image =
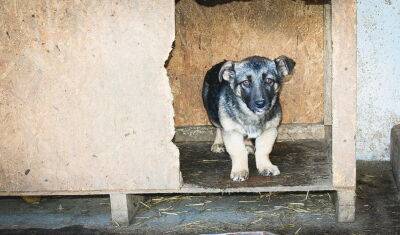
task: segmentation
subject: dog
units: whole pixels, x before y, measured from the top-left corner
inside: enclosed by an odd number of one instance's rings
[[[217,128],[214,142],[211,148],[212,152],[219,153],[227,151],[230,156],[232,163],[230,178],[234,181],[244,181],[249,177],[248,160],[248,154],[254,154],[258,173],[264,176],[279,175],[279,168],[271,163],[269,156],[278,133],[277,129],[280,124],[282,115],[281,106],[279,100],[279,93],[284,77],[293,73],[296,62],[285,56],[280,56],[273,60],[259,56],[252,56],[239,61],[223,61],[213,66],[205,75],[202,92],[203,103],[211,123]],[[255,146],[252,144],[255,139]]]

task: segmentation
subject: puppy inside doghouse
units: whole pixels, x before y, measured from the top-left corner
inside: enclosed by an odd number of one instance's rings
[[[210,121],[217,129],[214,143],[211,148],[211,152],[220,153],[226,151],[230,156],[232,163],[230,178],[234,181],[244,181],[249,177],[248,154],[254,154],[259,174],[266,176],[281,174],[279,168],[272,164],[269,157],[278,133],[277,129],[281,122],[282,112],[279,100],[279,92],[285,76],[292,74],[295,66],[295,61],[285,56],[280,56],[273,60],[259,56],[252,56],[239,61],[224,61],[215,65],[207,72],[204,80],[202,93],[203,103]]]

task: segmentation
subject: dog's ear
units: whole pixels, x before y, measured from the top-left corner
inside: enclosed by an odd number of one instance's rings
[[[293,71],[296,63],[295,62],[294,60],[285,56],[280,56],[274,60],[276,65],[277,69],[281,76],[286,76],[292,74]]]
[[[226,61],[222,66],[219,72],[219,81],[222,82],[224,80],[228,81],[229,83],[230,79],[231,79],[235,77],[234,62],[232,61]]]

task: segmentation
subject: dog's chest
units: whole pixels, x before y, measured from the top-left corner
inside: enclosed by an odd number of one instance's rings
[[[262,118],[258,118],[254,116],[248,116],[237,119],[230,118],[226,113],[222,112],[221,119],[221,123],[224,130],[229,131],[235,131],[240,133],[249,138],[256,138],[260,136],[266,129],[275,128],[279,126],[281,115],[282,114],[278,113],[271,119],[267,121]]]
[[[245,125],[243,126],[244,132],[243,134],[247,136],[247,138],[256,138],[261,135],[261,134],[263,131],[263,126],[261,125]]]
[[[230,118],[222,118],[221,121],[224,130],[229,131],[235,131],[240,133],[249,138],[256,138],[261,135],[264,129],[264,122],[261,121],[263,120],[257,119],[250,119],[252,118],[238,120],[234,120]]]

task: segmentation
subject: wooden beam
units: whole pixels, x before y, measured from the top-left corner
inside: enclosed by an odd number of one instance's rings
[[[356,195],[354,189],[350,189],[352,190],[338,190],[336,196],[336,213],[337,221],[340,222],[353,222],[355,218],[355,199]]]
[[[130,194],[115,193],[111,194],[110,193],[111,215],[113,224],[117,226],[128,226],[132,220],[139,206],[139,203],[144,200],[143,196],[134,195]]]
[[[393,173],[393,175],[400,194],[400,125],[397,125],[392,128],[391,132],[390,149],[390,157]]]
[[[277,141],[289,141],[305,139],[325,139],[325,128],[323,124],[281,124],[278,129],[278,137]],[[187,126],[185,127],[177,127],[175,133],[174,142],[178,143],[183,142],[193,142],[214,141],[215,135],[215,127],[211,126]]]
[[[332,125],[332,21],[331,4],[325,3],[324,6],[324,125]]]
[[[357,46],[356,39],[356,0],[332,0],[332,96],[332,158],[333,186],[339,189],[341,188],[354,189],[356,182],[355,136],[356,132],[356,97],[357,63],[356,50]]]

